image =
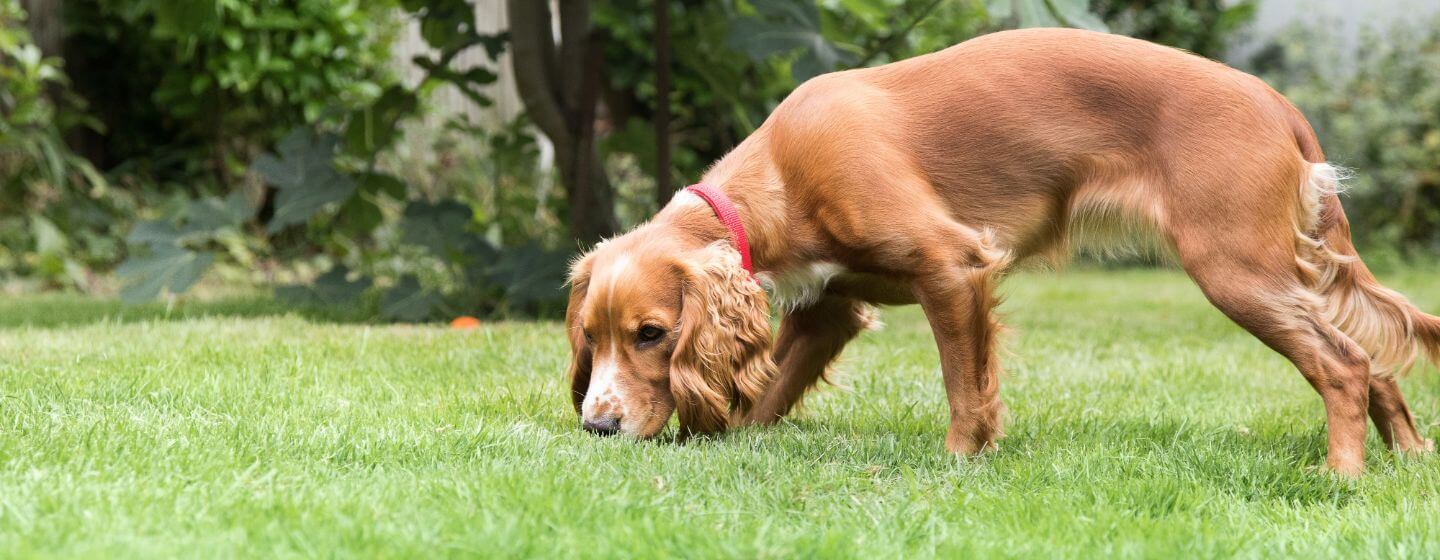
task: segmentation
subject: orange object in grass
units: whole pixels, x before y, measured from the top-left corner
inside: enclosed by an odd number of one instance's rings
[[[481,322],[477,318],[469,316],[460,316],[451,321],[450,328],[456,330],[467,330],[477,328],[481,326]]]

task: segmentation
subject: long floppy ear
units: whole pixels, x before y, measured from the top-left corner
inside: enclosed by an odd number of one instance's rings
[[[776,367],[771,358],[771,332],[767,299],[764,291],[741,266],[738,252],[725,241],[693,252],[682,259],[681,266],[684,286],[679,338],[671,360],[670,384],[683,433],[710,433],[724,431],[733,419],[743,416],[757,400],[775,375]]]
[[[565,323],[571,348],[571,360],[568,371],[572,403],[577,413],[581,413],[581,407],[590,382],[592,363],[592,356],[585,339],[585,335],[580,322],[579,313],[587,292],[590,278],[591,264],[590,255],[587,254],[572,265],[569,281],[571,289],[566,310]]]

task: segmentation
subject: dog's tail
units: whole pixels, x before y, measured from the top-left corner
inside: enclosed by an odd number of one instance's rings
[[[1321,297],[1327,320],[1365,349],[1370,356],[1373,374],[1382,376],[1405,373],[1423,350],[1432,363],[1440,364],[1440,318],[1420,311],[1403,295],[1380,284],[1359,257],[1351,240],[1349,226],[1338,196],[1342,190],[1346,170],[1328,163],[1307,163],[1305,176],[1301,186],[1297,239],[1297,261],[1310,288]],[[1307,150],[1301,141],[1308,160],[1320,151],[1313,143]]]

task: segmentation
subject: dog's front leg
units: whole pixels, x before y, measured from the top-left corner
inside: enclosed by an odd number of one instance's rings
[[[871,308],[849,298],[827,295],[813,304],[790,312],[782,319],[773,357],[779,368],[779,374],[747,418],[746,423],[771,424],[785,416],[801,399],[805,392],[823,377],[827,367],[836,358],[847,343],[874,321]]]
[[[995,347],[999,326],[992,313],[996,303],[991,288],[1006,263],[1002,252],[988,249],[983,239],[976,236],[977,245],[965,251],[966,259],[958,264],[952,259],[916,279],[914,291],[928,319],[939,350],[947,398],[950,408],[950,423],[946,440],[947,449],[956,454],[975,454],[996,448],[996,442],[1002,435],[1000,418],[1003,408],[999,395],[999,366]]]

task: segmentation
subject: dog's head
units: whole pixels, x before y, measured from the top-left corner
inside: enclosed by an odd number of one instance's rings
[[[606,242],[579,260],[572,268],[566,321],[572,353],[569,375],[573,403],[586,430],[602,434],[622,433],[647,439],[663,431],[673,411],[679,415],[682,434],[719,432],[746,413],[772,378],[775,368],[769,353],[771,333],[765,293],[741,266],[738,252],[726,241],[688,250],[670,236],[646,235],[641,231]]]

